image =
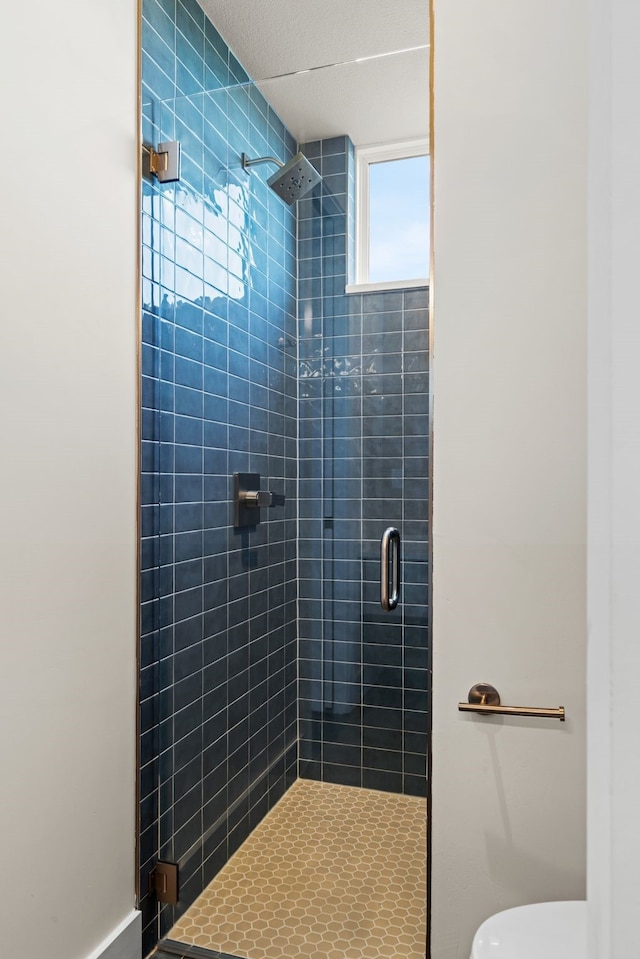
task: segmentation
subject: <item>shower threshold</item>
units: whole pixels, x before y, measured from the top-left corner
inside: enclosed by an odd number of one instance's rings
[[[423,798],[298,779],[159,944],[157,959],[167,956],[195,959],[376,959],[424,959],[426,932],[426,802]]]

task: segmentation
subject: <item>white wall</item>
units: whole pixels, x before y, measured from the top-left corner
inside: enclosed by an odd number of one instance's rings
[[[472,934],[482,920],[498,910],[527,902],[585,896],[585,517],[586,159],[587,71],[585,10],[579,0],[553,0],[524,4],[503,0],[480,4],[472,0],[435,0],[434,154],[435,158],[434,318],[435,336],[433,815],[433,959],[468,959]],[[566,707],[568,720],[482,719],[457,713],[456,704],[478,680],[495,684],[505,703]]]
[[[637,173],[640,154],[640,120],[637,109],[640,69],[636,40],[640,32],[640,8],[623,0],[590,0],[589,287],[589,765],[588,794],[589,818],[588,890],[590,922],[590,959],[616,959],[638,953],[638,904],[640,900],[640,819],[638,815],[640,788],[640,750],[638,746],[638,692],[640,688],[640,438],[640,327],[638,323],[638,264],[640,260],[640,180]]]
[[[130,917],[134,906],[136,475],[136,0],[111,0],[107,3],[38,1],[10,6],[2,31],[2,220],[1,243],[2,337],[0,356],[3,466],[0,481],[0,613],[1,631],[0,704],[2,847],[0,886],[2,955],[83,959]]]

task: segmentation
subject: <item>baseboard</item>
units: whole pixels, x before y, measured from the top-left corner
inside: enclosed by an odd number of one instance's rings
[[[133,910],[103,941],[86,959],[140,959],[141,953],[141,913],[137,910]]]

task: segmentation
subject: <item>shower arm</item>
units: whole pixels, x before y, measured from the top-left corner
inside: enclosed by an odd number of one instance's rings
[[[285,163],[274,157],[270,156],[262,157],[251,159],[243,151],[242,156],[242,167],[244,171],[247,171],[251,166],[267,162],[270,162],[275,164],[281,168],[285,166]]]

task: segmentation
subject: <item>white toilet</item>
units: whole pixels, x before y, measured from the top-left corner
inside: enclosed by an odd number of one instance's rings
[[[561,901],[526,905],[501,912],[490,917],[478,928],[473,941],[470,959],[587,959],[587,920],[586,901]]]

